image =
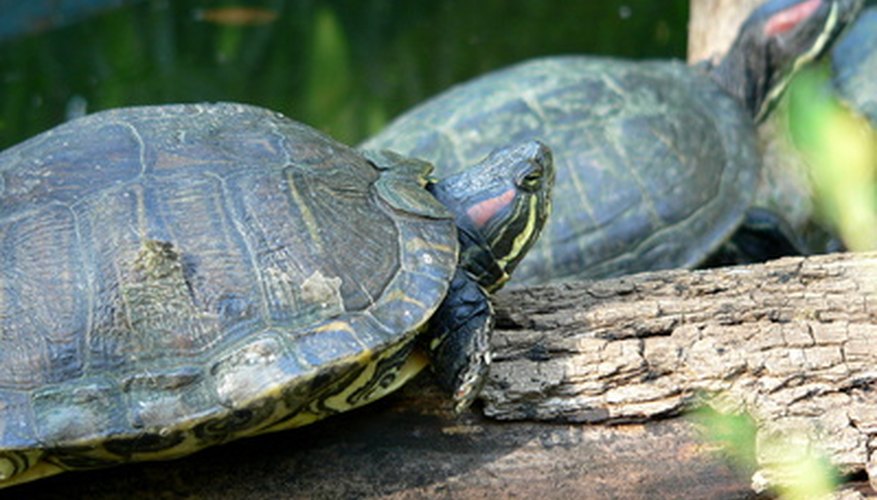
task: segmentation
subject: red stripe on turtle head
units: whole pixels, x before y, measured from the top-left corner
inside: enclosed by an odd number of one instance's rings
[[[479,202],[467,209],[467,214],[477,229],[482,229],[494,216],[510,204],[514,199],[517,193],[516,188],[510,188],[499,195]]]
[[[776,13],[771,18],[765,26],[764,33],[767,37],[771,37],[779,35],[791,30],[810,17],[822,4],[822,0],[809,0],[807,1]]]

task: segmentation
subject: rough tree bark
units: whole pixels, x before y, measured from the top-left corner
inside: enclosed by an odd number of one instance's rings
[[[877,277],[876,253],[782,260],[765,265],[692,272],[674,271],[643,274],[621,279],[506,290],[496,297],[495,359],[481,408],[455,418],[446,399],[424,376],[396,395],[372,406],[301,429],[229,444],[173,463],[142,464],[85,473],[72,473],[7,490],[19,498],[143,498],[188,496],[234,498],[291,498],[385,496],[397,498],[510,496],[560,498],[743,498],[751,496],[750,471],[735,471],[723,462],[715,447],[699,439],[694,423],[680,415],[710,394],[720,394],[722,408],[745,409],[759,419],[758,438],[803,431],[845,472],[863,477],[875,469],[877,441]],[[759,465],[767,466],[779,457],[758,453]],[[775,477],[756,475],[762,486]]]
[[[765,265],[700,272],[679,271],[640,275],[627,279],[512,291],[500,297],[501,327],[496,339],[497,361],[484,394],[486,414],[495,418],[600,423],[641,421],[679,415],[701,394],[722,394],[723,404],[748,411],[759,421],[758,442],[765,442],[780,435],[807,435],[846,475],[877,470],[877,394],[874,390],[877,373],[877,264],[874,255],[836,255],[812,260],[786,259]],[[784,458],[763,452],[757,456],[760,466],[778,465]],[[775,480],[766,469],[757,478],[763,485]]]

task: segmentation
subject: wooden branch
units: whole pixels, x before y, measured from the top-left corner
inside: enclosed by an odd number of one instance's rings
[[[724,392],[723,405],[747,409],[759,418],[761,435],[803,428],[826,445],[832,459],[851,474],[874,466],[870,458],[877,429],[877,407],[872,389],[877,374],[877,297],[877,253],[782,260],[768,265],[695,272],[675,271],[639,275],[622,279],[507,290],[497,296],[496,357],[484,393],[484,412],[504,422],[482,417],[480,409],[455,418],[447,398],[422,377],[395,395],[369,407],[301,429],[237,442],[170,463],[142,464],[85,473],[71,473],[9,490],[20,498],[88,498],[197,496],[231,498],[303,498],[380,496],[396,498],[442,497],[741,498],[752,496],[750,471],[734,471],[699,436],[693,422],[677,417],[707,393]],[[766,465],[773,457],[758,456]]]
[[[681,414],[702,394],[723,394],[723,402],[748,411],[760,421],[759,439],[802,432],[813,438],[844,473],[853,474],[877,467],[874,453],[877,431],[877,254],[840,254],[809,259],[786,259],[763,265],[695,272],[677,271],[638,275],[623,279],[514,290],[500,296],[497,308],[501,312],[491,381],[483,393],[486,414],[496,418],[597,423],[644,421]],[[780,458],[759,454],[760,465],[770,465]]]

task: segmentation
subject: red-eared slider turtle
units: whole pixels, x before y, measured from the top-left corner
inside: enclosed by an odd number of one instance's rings
[[[832,50],[831,58],[834,75],[833,80],[836,91],[844,101],[868,119],[873,124],[877,124],[877,7],[870,7],[863,12],[848,31]]]
[[[427,159],[453,172],[505,141],[539,137],[554,148],[559,178],[553,195],[555,210],[540,240],[517,270],[514,281],[531,283],[578,277],[602,277],[652,269],[697,265],[739,226],[759,183],[760,162],[755,139],[755,123],[764,116],[781,93],[794,70],[817,56],[860,9],[860,0],[772,0],[752,13],[741,29],[732,49],[716,67],[691,67],[675,61],[635,61],[583,56],[547,57],[526,62],[459,85],[406,112],[362,147],[385,148]]]
[[[500,287],[536,238],[547,215],[554,172],[548,148],[532,141],[500,150],[475,167],[435,184],[428,176],[432,166],[387,152],[362,154],[300,124],[263,109],[233,103],[130,108],[99,113],[69,122],[0,154],[0,438],[0,486],[31,480],[63,470],[175,457],[239,437],[293,427],[361,405],[392,391],[424,366],[428,350],[438,380],[452,391],[458,409],[466,406],[477,393],[488,364],[492,316],[486,293]]]

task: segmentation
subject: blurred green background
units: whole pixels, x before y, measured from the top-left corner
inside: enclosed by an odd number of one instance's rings
[[[576,2],[553,0],[433,0],[265,0],[256,2],[191,0],[0,0],[0,151],[77,115],[121,106],[214,101],[235,101],[263,106],[312,125],[351,145],[378,131],[396,115],[448,87],[494,69],[537,56],[561,54],[609,55],[636,58],[685,58],[690,0],[611,0]],[[839,187],[832,196],[815,186],[820,224],[832,227],[848,225],[851,234],[875,227],[856,249],[877,248],[877,203],[872,182],[845,176],[846,166],[824,161],[823,172],[849,180],[837,181],[827,175],[808,175],[826,180],[822,185]],[[830,130],[823,125],[834,122],[804,109],[792,120],[803,124],[796,137],[809,137],[805,130]],[[809,157],[824,158],[838,156],[816,143],[846,150],[857,146],[837,139],[811,142]],[[805,222],[811,217],[808,201],[796,198],[779,206],[796,208]],[[870,202],[852,210],[832,200],[862,199]],[[797,102],[817,105],[823,93],[815,91]],[[864,186],[860,197],[849,196],[849,186]],[[875,177],[874,165],[866,165],[869,178]],[[869,218],[844,214],[870,213]]]
[[[495,68],[538,55],[570,53],[610,54],[636,58],[685,56],[688,0],[608,0],[581,2],[551,0],[409,1],[395,0],[278,0],[258,2],[229,2],[150,0],[0,0],[0,145],[0,150],[49,128],[77,114],[130,105],[230,100],[268,107],[315,126],[348,143],[356,143],[408,107],[456,83]]]

